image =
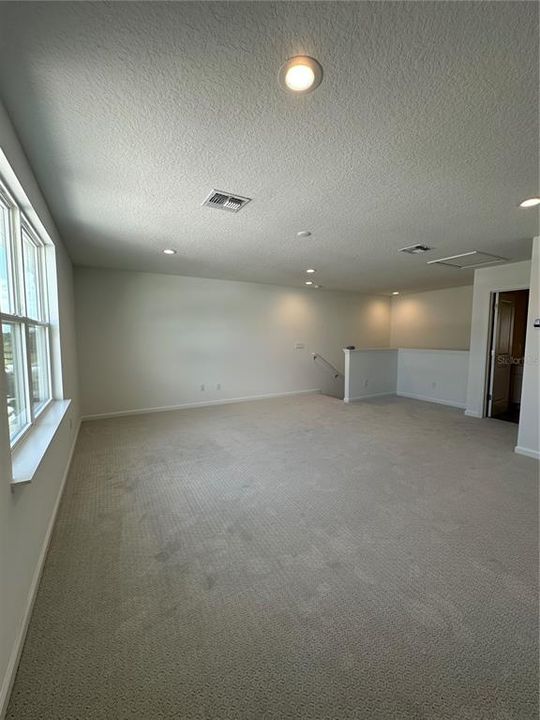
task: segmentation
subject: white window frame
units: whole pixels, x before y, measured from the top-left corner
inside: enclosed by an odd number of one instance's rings
[[[4,312],[0,307],[0,324],[4,323],[14,325],[20,328],[21,332],[23,360],[25,364],[24,373],[24,395],[26,406],[26,424],[10,441],[11,451],[15,449],[34,427],[36,421],[53,402],[53,378],[50,317],[48,300],[49,296],[46,255],[46,244],[24,213],[4,182],[0,178],[0,200],[8,211],[10,235],[8,239],[8,273],[11,277],[10,299],[12,313]],[[29,336],[31,327],[44,327],[46,336],[46,379],[48,386],[48,398],[34,409],[32,394],[33,384]],[[23,244],[23,232],[37,250],[37,266],[38,318],[28,316]],[[4,359],[0,371],[4,372]]]

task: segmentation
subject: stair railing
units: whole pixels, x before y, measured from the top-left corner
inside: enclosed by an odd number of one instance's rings
[[[326,370],[333,374],[334,379],[344,378],[344,375],[331,363],[318,353],[312,353],[312,356],[315,363],[318,359]]]

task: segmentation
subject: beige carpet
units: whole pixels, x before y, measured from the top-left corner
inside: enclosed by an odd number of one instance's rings
[[[7,716],[11,720],[203,720],[325,719],[402,720],[537,720],[537,577],[537,463],[513,453],[517,426],[499,421],[465,418],[461,411],[394,397],[351,405],[316,395],[92,422],[83,425]]]

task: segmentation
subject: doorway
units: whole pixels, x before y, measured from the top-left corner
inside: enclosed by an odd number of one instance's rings
[[[519,424],[527,318],[529,289],[493,293],[490,353],[489,352],[489,378],[486,416]]]

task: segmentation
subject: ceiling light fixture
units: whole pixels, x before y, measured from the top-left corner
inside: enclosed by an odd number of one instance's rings
[[[402,252],[410,254],[422,254],[428,252],[434,248],[428,246],[420,244],[415,245],[407,246],[398,250]]]
[[[305,285],[309,286],[313,285],[313,282],[309,280],[310,281],[305,281]]]
[[[392,295],[396,296],[400,294],[399,291],[394,291],[393,290]]]
[[[315,269],[311,268],[310,268],[306,270],[306,273],[311,274],[315,273],[316,271]]]
[[[522,201],[519,206],[522,208],[526,208],[533,207],[539,205],[540,205],[540,197],[535,196],[537,197],[534,197],[528,198]]]
[[[177,251],[173,249],[168,248],[163,250],[163,254],[170,255],[176,255],[177,253]]]
[[[287,60],[280,69],[279,74],[279,81],[281,85],[285,90],[289,90],[297,94],[305,94],[311,92],[319,86],[322,80],[323,74],[322,68],[319,62],[310,56],[297,56]]]
[[[311,231],[303,230],[298,232],[297,233],[297,237],[302,238],[306,238],[312,235]]]

